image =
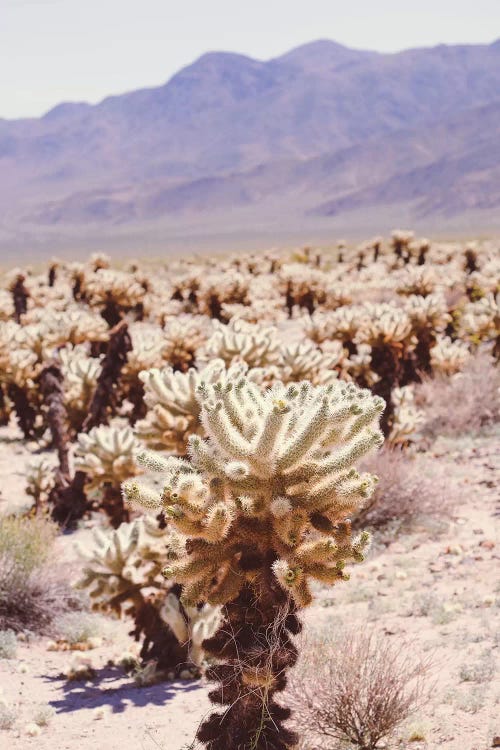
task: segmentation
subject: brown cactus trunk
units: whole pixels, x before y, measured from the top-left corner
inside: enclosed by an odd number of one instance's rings
[[[103,488],[103,496],[99,506],[106,513],[110,520],[111,524],[115,529],[119,527],[122,522],[128,522],[130,519],[130,514],[128,509],[124,504],[122,494],[120,489],[111,485],[105,485]]]
[[[10,399],[13,403],[16,414],[17,421],[26,439],[34,438],[36,417],[36,411],[30,403],[26,391],[15,383],[9,383],[7,389],[7,393]]]
[[[53,287],[55,283],[57,274],[57,266],[56,264],[52,264],[49,268],[48,275],[48,283],[49,287]]]
[[[126,395],[129,401],[133,404],[133,408],[129,418],[130,423],[133,427],[139,419],[143,419],[146,415],[147,409],[144,399],[145,390],[142,382],[135,378],[134,380],[127,389]]]
[[[220,684],[209,696],[212,702],[226,707],[223,713],[213,713],[200,727],[197,737],[209,750],[289,750],[297,746],[298,736],[285,727],[284,722],[290,717],[290,710],[276,702],[276,695],[286,687],[286,671],[297,662],[297,650],[290,636],[299,632],[301,627],[293,604],[275,580],[271,569],[272,559],[266,559],[254,581],[246,584],[236,599],[225,607],[226,620],[214,637],[204,640],[203,649],[221,663],[208,670],[208,678]]]
[[[210,294],[208,301],[209,316],[213,319],[218,319],[216,320],[222,321],[222,305],[220,300],[216,294]]]
[[[77,471],[73,477],[65,476],[59,471],[56,476],[56,483],[49,496],[49,502],[52,508],[51,515],[56,522],[63,526],[73,526],[77,520],[81,519],[89,508],[88,501],[84,489],[86,474],[81,471]]]
[[[372,369],[380,378],[375,384],[372,389],[373,394],[383,397],[386,402],[386,407],[381,417],[380,426],[385,437],[390,433],[394,409],[391,397],[393,388],[399,386],[401,375],[401,358],[397,347],[385,346],[374,346],[372,349]]]
[[[63,377],[60,367],[57,363],[51,363],[43,369],[39,377],[40,388],[47,411],[47,419],[53,442],[58,454],[59,465],[56,473],[55,484],[48,499],[52,509],[51,514],[54,520],[63,525],[72,525],[83,516],[89,505],[84,491],[85,477],[84,472],[77,472],[72,479],[69,464],[69,436],[66,409],[64,404]]]
[[[126,362],[128,352],[132,350],[132,344],[126,321],[122,321],[111,330],[107,350],[102,365],[102,369],[97,382],[96,389],[89,410],[89,414],[83,425],[83,431],[88,432],[94,427],[108,422],[109,417],[116,407],[116,393],[122,369]]]
[[[293,307],[295,303],[294,294],[293,296],[292,286],[291,282],[288,282],[286,290],[285,303],[288,312],[288,316],[291,320],[293,313]]]
[[[6,426],[9,422],[9,412],[5,397],[4,387],[0,382],[0,426]]]
[[[137,642],[143,635],[144,637],[139,657],[145,662],[154,660],[158,663],[156,667],[159,672],[173,672],[177,675],[186,668],[192,666],[189,659],[189,643],[180,644],[169,626],[163,621],[155,604],[139,595],[138,599],[134,604],[135,616],[134,621],[135,627],[131,634]],[[181,588],[175,585],[170,591],[178,596]]]
[[[62,386],[63,376],[59,365],[55,363],[49,363],[42,371],[39,377],[39,383],[44,405],[47,410],[47,419],[54,446],[57,452],[60,472],[68,477],[70,473],[69,462],[69,443],[67,417],[66,409],[64,403],[64,395]]]
[[[20,274],[11,288],[13,298],[14,310],[14,318],[18,324],[21,320],[21,316],[27,312],[27,301],[29,297],[29,293],[24,285],[25,275]]]
[[[105,305],[101,311],[101,315],[107,323],[110,328],[117,326],[121,320],[122,316],[119,308],[115,301],[109,293],[108,293]]]

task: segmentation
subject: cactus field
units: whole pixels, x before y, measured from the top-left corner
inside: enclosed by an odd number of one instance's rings
[[[482,750],[500,746],[500,616],[500,442],[500,242],[491,240],[437,242],[397,229],[387,238],[375,237],[355,247],[341,241],[331,247],[117,262],[100,253],[78,263],[54,259],[37,267],[7,268],[0,275],[0,747],[66,750],[378,750]]]

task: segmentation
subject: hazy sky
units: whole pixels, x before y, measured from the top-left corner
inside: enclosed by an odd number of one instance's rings
[[[0,0],[0,117],[32,116],[41,114],[60,101],[97,101],[109,94],[162,83],[180,68],[208,50],[231,50],[264,59],[279,55],[294,46],[319,38],[330,38],[349,46],[387,51],[445,43],[487,43],[500,36],[500,0],[12,0]]]

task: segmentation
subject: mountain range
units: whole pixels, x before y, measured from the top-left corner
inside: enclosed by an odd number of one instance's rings
[[[389,54],[350,49],[331,41],[320,39],[269,61],[258,61],[235,53],[209,52],[173,76],[165,85],[107,98],[97,105],[63,102],[38,119],[0,120],[0,249],[3,257],[22,252],[92,245],[126,250],[131,243],[142,243],[146,249],[225,235],[229,242],[263,232],[280,239],[301,232],[384,231],[402,220],[417,226],[462,231],[500,226],[500,40],[488,45],[437,46]]]

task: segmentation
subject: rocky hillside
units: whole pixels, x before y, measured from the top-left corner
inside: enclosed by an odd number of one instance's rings
[[[488,46],[441,46],[389,54],[352,50],[330,41],[317,41],[265,62],[230,53],[208,53],[178,73],[163,86],[108,98],[94,107],[85,103],[61,104],[41,118],[0,122],[0,248],[19,247],[49,233],[54,243],[89,224],[104,230],[107,236],[133,228],[140,233],[147,223],[174,219],[177,233],[208,216],[217,216],[219,226],[241,209],[232,229],[236,232],[268,220],[269,206],[278,217],[293,216],[297,226],[308,217],[342,217],[347,227],[351,211],[381,208],[397,220],[400,205],[413,217],[462,217],[467,210],[478,211],[486,223],[500,204],[500,40]]]

